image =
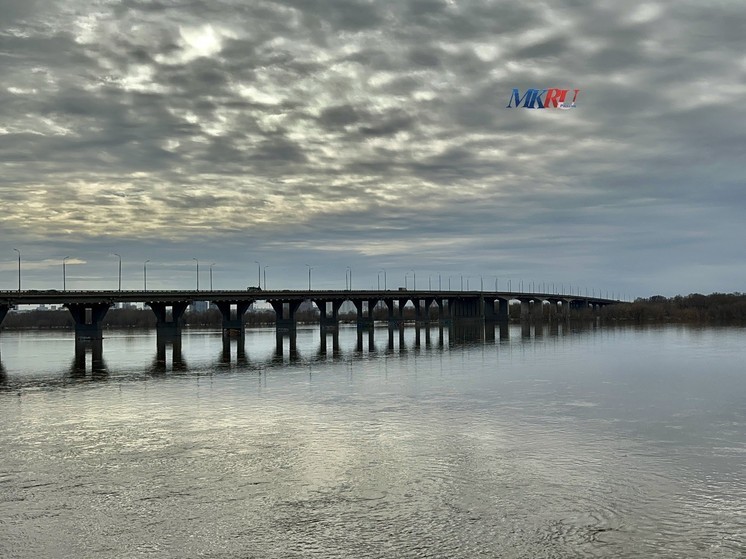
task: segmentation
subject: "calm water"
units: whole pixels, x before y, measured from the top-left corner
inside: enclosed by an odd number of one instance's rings
[[[336,349],[330,336],[323,353],[317,328],[299,331],[295,353],[287,345],[277,354],[273,330],[248,330],[245,355],[238,357],[235,339],[225,354],[219,332],[185,332],[180,355],[157,358],[155,333],[107,333],[101,359],[76,362],[72,333],[0,333],[0,557],[345,557],[531,558],[622,557],[746,557],[746,329],[698,329],[679,327],[526,332],[512,326],[509,335],[481,343],[453,344],[434,329],[428,338],[409,329],[389,347],[386,329],[376,331],[372,349],[366,334],[359,348],[355,329],[342,331]]]

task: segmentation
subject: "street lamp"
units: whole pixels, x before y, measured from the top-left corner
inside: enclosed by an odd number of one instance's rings
[[[413,273],[413,291],[416,291],[416,273],[414,269],[409,270]]]
[[[213,267],[215,264],[216,263],[212,263],[209,267],[210,287],[210,291],[213,291]]]
[[[379,272],[379,290],[380,288],[380,273],[383,272],[384,276],[384,290],[388,289],[387,288],[386,270],[385,269],[381,269]]]
[[[192,260],[196,261],[196,291],[199,291],[199,261],[198,259],[193,257]]]
[[[267,288],[266,271],[267,267],[270,267],[267,265],[266,264],[263,268],[263,281],[265,291]]]
[[[151,261],[150,260],[146,260],[143,264],[143,282],[144,291],[147,291],[147,263]]]
[[[308,267],[308,289],[310,292],[311,288],[311,272],[313,268],[313,267],[307,264],[304,265],[307,267]]]
[[[63,273],[63,291],[66,291],[66,260],[70,258],[70,256],[65,256],[62,261]]]
[[[20,293],[21,289],[21,252],[18,248],[14,248],[12,249],[18,253],[18,290]]]
[[[112,255],[118,257],[119,261],[118,268],[118,290],[121,291],[122,269],[122,259],[120,255],[116,253],[112,253]]]
[[[259,261],[254,261],[258,266],[258,286],[261,290],[261,266]],[[266,290],[266,286],[265,284],[265,288]]]
[[[348,290],[352,291],[352,268],[348,266],[347,265],[346,272],[346,285],[347,283],[347,279],[349,273],[349,284]]]

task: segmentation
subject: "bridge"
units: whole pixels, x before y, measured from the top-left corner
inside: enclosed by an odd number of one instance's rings
[[[264,300],[276,313],[277,335],[296,332],[296,312],[304,301],[312,301],[319,308],[321,332],[335,332],[339,324],[339,311],[344,301],[350,301],[357,308],[357,329],[364,330],[373,326],[373,309],[383,303],[387,309],[387,321],[390,328],[401,327],[404,321],[403,311],[408,302],[414,306],[415,320],[418,325],[429,325],[430,309],[435,305],[438,310],[438,323],[460,328],[483,329],[485,324],[509,321],[509,307],[512,301],[520,303],[522,321],[569,318],[570,309],[595,309],[621,302],[613,299],[566,294],[493,291],[393,290],[263,290],[252,288],[246,290],[197,291],[193,290],[145,291],[68,291],[46,290],[0,291],[0,325],[10,309],[23,305],[59,305],[68,309],[75,323],[75,332],[77,340],[94,340],[103,338],[103,320],[109,309],[120,303],[143,303],[155,313],[158,337],[176,337],[180,336],[185,310],[196,301],[206,301],[214,304],[222,314],[223,334],[243,337],[246,312],[253,303]]]

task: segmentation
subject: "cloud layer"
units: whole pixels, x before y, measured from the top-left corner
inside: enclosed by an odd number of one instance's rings
[[[373,286],[382,267],[401,277],[409,269],[420,270],[420,277],[458,274],[577,284],[631,295],[741,289],[746,271],[744,170],[746,108],[746,10],[741,3],[552,2],[307,0],[178,2],[8,0],[0,30],[0,197],[3,209],[0,219],[0,288],[13,288],[15,246],[29,259],[28,286],[50,287],[60,272],[40,264],[72,254],[81,261],[77,287],[97,287],[112,271],[111,251],[124,255],[130,287],[137,287],[139,262],[154,260],[153,281],[175,287],[187,285],[193,257],[216,262],[222,287],[238,287],[254,276],[255,260],[271,267],[277,287],[302,287],[307,263],[315,267],[318,284],[343,287],[346,266],[356,269],[363,287]],[[505,109],[513,88],[579,87],[578,108],[567,112]]]

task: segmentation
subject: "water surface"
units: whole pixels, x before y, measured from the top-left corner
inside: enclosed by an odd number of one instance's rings
[[[292,350],[287,339],[278,353],[273,330],[248,330],[243,355],[235,339],[225,348],[219,331],[186,331],[179,355],[157,353],[155,333],[108,332],[96,361],[91,350],[81,367],[71,332],[0,333],[0,557],[516,557],[745,557],[746,529],[746,330],[740,328],[547,328],[534,332],[512,326],[508,334],[474,343],[455,343],[433,328],[428,335],[408,329],[389,340],[386,328],[376,330],[372,347],[352,329],[342,331],[337,345],[330,336],[323,350],[317,328],[301,329]]]

